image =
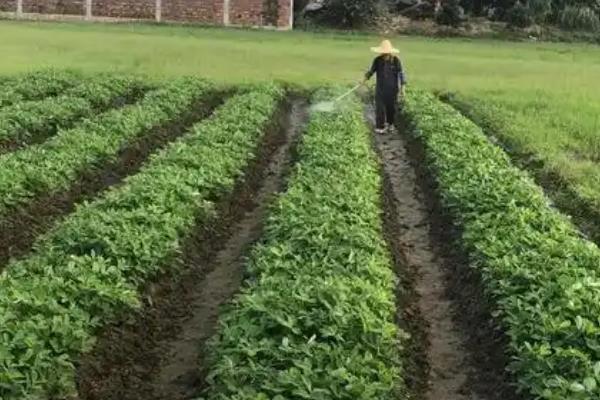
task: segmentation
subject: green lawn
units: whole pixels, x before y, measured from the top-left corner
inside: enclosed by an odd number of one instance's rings
[[[277,78],[303,83],[315,83],[327,81],[353,81],[359,79],[371,60],[370,46],[377,44],[380,38],[366,35],[311,34],[302,32],[278,32],[212,29],[178,26],[122,25],[71,23],[25,23],[0,21],[0,74],[32,69],[45,65],[73,67],[96,71],[110,69],[145,72],[154,75],[200,74],[223,81],[236,82]],[[413,37],[398,37],[393,41],[400,49],[411,80],[435,88],[448,88],[464,90],[540,91],[561,92],[584,90],[591,94],[597,92],[588,84],[600,75],[600,53],[597,48],[590,45],[516,43],[495,41],[443,40]]]
[[[49,66],[72,67],[89,71],[115,70],[141,72],[159,77],[187,74],[198,74],[224,82],[238,83],[275,78],[306,85],[328,82],[352,83],[361,77],[373,57],[368,48],[380,41],[379,37],[366,35],[314,34],[299,32],[273,32],[175,26],[88,24],[80,23],[44,23],[0,21],[0,74],[9,74]],[[582,44],[521,43],[484,40],[448,39],[444,40],[415,37],[395,37],[394,42],[400,49],[410,82],[433,89],[457,91],[479,102],[491,102],[511,111],[514,118],[512,133],[528,149],[541,154],[557,170],[573,181],[586,197],[600,199],[600,145],[599,137],[600,93],[600,47]]]

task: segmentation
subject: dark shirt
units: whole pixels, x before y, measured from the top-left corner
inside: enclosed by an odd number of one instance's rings
[[[384,55],[380,55],[374,59],[373,63],[370,69],[365,75],[366,79],[370,79],[374,73],[377,75],[377,93],[397,93],[399,89],[399,83],[402,85],[406,85],[407,81],[399,58],[395,56],[387,57]]]

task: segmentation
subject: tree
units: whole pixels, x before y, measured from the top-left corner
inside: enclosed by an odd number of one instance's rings
[[[459,0],[448,0],[443,3],[439,12],[436,16],[436,22],[441,25],[445,25],[454,27],[458,27],[463,22],[464,18],[464,11],[459,2]]]

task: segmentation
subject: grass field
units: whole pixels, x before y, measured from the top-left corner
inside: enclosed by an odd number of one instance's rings
[[[313,34],[301,32],[276,32],[214,29],[176,26],[83,24],[79,23],[22,23],[2,21],[0,25],[0,50],[3,56],[0,62],[0,74],[36,69],[46,65],[79,68],[92,71],[114,70],[143,72],[155,76],[174,76],[182,74],[197,74],[225,82],[253,81],[274,78],[305,84],[328,82],[352,82],[360,78],[370,63],[372,55],[368,49],[380,40],[377,36],[342,34]],[[520,94],[534,90],[562,96],[575,90],[583,96],[592,96],[600,86],[600,53],[591,45],[516,43],[495,41],[443,40],[414,37],[397,37],[394,42],[401,50],[411,81],[432,88],[470,91],[487,90]]]

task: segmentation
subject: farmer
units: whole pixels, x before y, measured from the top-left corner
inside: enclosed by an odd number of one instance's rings
[[[393,132],[394,130],[395,115],[398,104],[398,96],[400,89],[403,96],[406,82],[406,80],[401,63],[398,57],[394,55],[400,52],[393,47],[389,40],[383,40],[379,47],[375,47],[371,48],[372,51],[379,54],[374,60],[370,70],[366,73],[364,83],[365,83],[371,78],[373,74],[377,74],[376,95],[376,133],[384,133],[388,129]]]

